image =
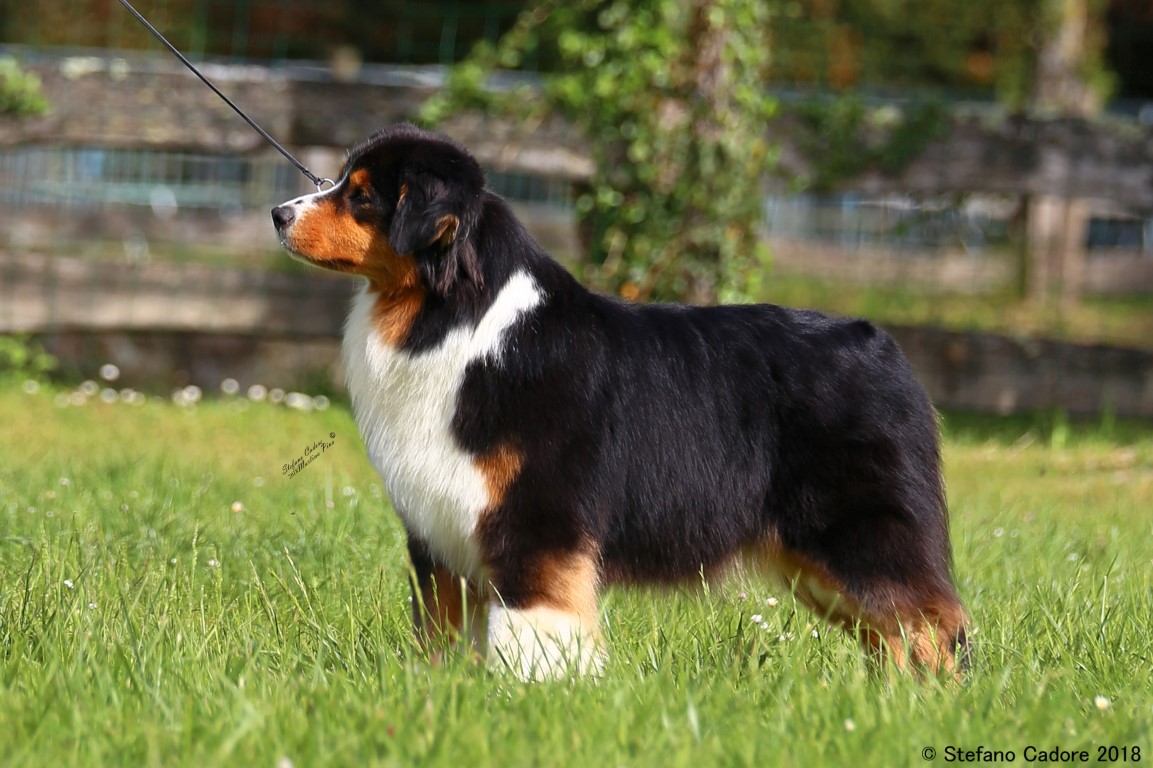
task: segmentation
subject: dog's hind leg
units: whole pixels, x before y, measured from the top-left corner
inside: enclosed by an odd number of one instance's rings
[[[755,559],[769,573],[776,576],[792,589],[798,600],[829,622],[856,633],[869,656],[882,664],[891,663],[896,670],[957,677],[964,665],[966,615],[945,572],[917,581],[893,579],[897,571],[888,574],[850,573],[836,570],[816,557],[786,548],[775,540],[755,550]]]
[[[966,614],[955,596],[941,596],[892,606],[888,612],[883,606],[881,611],[860,616],[860,639],[865,650],[882,664],[889,660],[897,670],[924,671],[935,675],[959,677],[967,663]]]

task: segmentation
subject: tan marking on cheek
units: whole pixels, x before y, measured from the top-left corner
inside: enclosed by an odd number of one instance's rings
[[[518,476],[523,465],[523,455],[509,444],[503,443],[475,458],[472,462],[484,476],[489,494],[489,508],[495,508],[501,504],[509,487]]]
[[[350,216],[337,210],[335,202],[325,200],[304,211],[301,217],[292,228],[287,244],[292,251],[320,265],[344,271],[357,271],[373,248],[376,237],[372,228],[358,223]]]
[[[396,254],[385,236],[370,224],[358,222],[351,216],[338,210],[335,202],[325,201],[306,211],[291,232],[288,245],[295,252],[323,267],[365,276],[369,279],[371,290],[379,295],[374,307],[377,330],[383,340],[393,346],[400,346],[407,337],[424,304],[424,293],[416,261],[410,256]],[[364,171],[355,171],[350,179],[354,184]]]

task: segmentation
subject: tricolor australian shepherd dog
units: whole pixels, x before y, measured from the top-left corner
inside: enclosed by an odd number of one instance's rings
[[[935,412],[894,340],[869,323],[767,305],[701,307],[631,304],[588,291],[535,243],[504,200],[486,189],[482,170],[467,150],[445,137],[404,124],[378,133],[352,150],[335,186],[288,202],[271,211],[281,242],[291,254],[316,266],[364,278],[347,322],[342,352],[356,422],[406,531],[414,584],[414,621],[422,643],[462,633],[489,661],[527,679],[600,671],[604,653],[598,621],[598,593],[610,584],[674,584],[719,575],[739,563],[780,577],[819,615],[857,634],[866,649],[904,667],[955,673],[966,619],[950,576],[950,546]]]

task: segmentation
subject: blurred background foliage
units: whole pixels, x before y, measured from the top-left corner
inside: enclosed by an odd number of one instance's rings
[[[746,299],[757,291],[752,283],[761,272],[761,185],[770,153],[764,126],[775,104],[762,87],[769,75],[768,5],[760,0],[656,1],[643,4],[587,0],[574,3],[545,1],[523,15],[497,45],[481,45],[468,60],[453,69],[446,88],[425,107],[424,118],[435,123],[455,109],[481,106],[540,120],[553,111],[580,129],[590,144],[595,170],[576,197],[576,213],[586,255],[585,278],[629,299],[683,299],[696,303]],[[528,56],[547,47],[559,65],[543,76],[543,93],[528,85],[496,92],[486,86],[497,68],[518,69]]]
[[[24,117],[42,114],[48,109],[48,105],[41,92],[41,83],[37,76],[24,70],[13,57],[0,57],[0,116]]]
[[[449,65],[448,88],[421,113],[432,124],[467,108],[502,109],[531,121],[555,113],[583,132],[596,170],[571,195],[587,280],[630,298],[707,301],[770,297],[760,287],[765,265],[763,180],[776,155],[762,128],[768,117],[786,111],[801,118],[809,132],[811,174],[796,185],[811,193],[829,193],[838,181],[869,168],[895,173],[945,128],[955,104],[982,101],[1010,112],[1087,116],[1111,99],[1153,100],[1153,4],[1145,0],[703,0],[579,0],[567,4],[556,0],[385,0],[368,4],[342,0],[152,0],[137,5],[192,58],[244,61],[326,60],[356,69],[359,64]],[[156,44],[114,0],[45,0],[0,5],[0,39],[33,51],[156,50]],[[9,88],[27,109],[35,83],[11,75]],[[873,141],[882,116],[882,143]]]
[[[1087,14],[1085,74],[1107,90],[1119,84],[1108,72],[1122,70],[1131,92],[1153,88],[1153,75],[1142,59],[1153,40],[1153,5],[1145,0],[850,0],[763,0],[749,5],[761,33],[771,42],[771,78],[775,83],[834,88],[945,88],[968,93],[996,93],[1006,103],[1023,106],[1030,94],[1039,45],[1068,12]],[[157,0],[139,4],[149,17],[192,55],[243,58],[326,58],[336,46],[349,46],[368,62],[453,63],[468,55],[475,41],[496,42],[518,23],[522,11],[534,16],[564,10],[574,35],[595,30],[595,15],[575,23],[593,8],[609,9],[615,3],[576,2],[571,9],[528,0],[381,0],[370,4],[346,0]],[[35,3],[6,3],[0,6],[0,39],[33,45],[125,49],[152,48],[151,38],[112,0],[41,0]],[[552,39],[542,37],[526,48],[516,68],[547,72],[570,67],[573,59]],[[661,0],[629,3],[630,10],[666,20],[674,30],[681,21],[667,16]],[[559,29],[554,21],[540,20],[539,30],[553,34]],[[719,11],[737,11],[721,3]]]
[[[424,109],[423,118],[435,124],[453,112],[472,108],[509,113],[554,111],[581,128],[591,145],[596,172],[577,199],[576,211],[583,237],[587,281],[629,298],[708,302],[756,298],[766,265],[756,237],[762,215],[754,201],[774,155],[765,140],[764,122],[777,108],[769,85],[790,84],[793,108],[808,125],[813,172],[802,182],[811,191],[828,192],[840,181],[872,168],[896,174],[948,125],[940,94],[994,97],[1010,110],[1085,115],[1096,111],[1115,89],[1116,79],[1106,65],[1106,0],[979,0],[961,5],[943,0],[718,0],[562,3],[544,0],[534,4],[496,44],[483,42],[451,70],[447,88]],[[870,147],[861,134],[871,116],[859,93],[902,93],[907,106],[893,112],[884,143]],[[534,66],[544,81],[543,97],[528,85],[495,91],[490,84],[498,70],[520,70]]]

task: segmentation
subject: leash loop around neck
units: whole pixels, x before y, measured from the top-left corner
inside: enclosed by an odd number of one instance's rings
[[[230,107],[270,144],[316,185],[317,189],[321,191],[325,183],[335,187],[334,182],[330,179],[318,177],[293,156],[266,131],[262,128],[221,91],[204,75],[171,43],[126,0],[118,0],[122,5],[195,75]]]

